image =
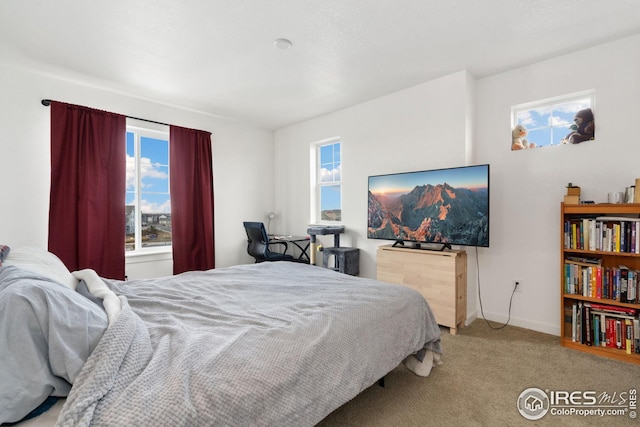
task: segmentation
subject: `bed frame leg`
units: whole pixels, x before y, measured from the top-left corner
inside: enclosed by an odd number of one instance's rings
[[[385,387],[385,382],[384,377],[383,377],[378,380],[378,385],[381,387]]]

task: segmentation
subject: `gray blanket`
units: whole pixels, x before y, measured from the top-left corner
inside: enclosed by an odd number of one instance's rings
[[[123,301],[122,313],[107,330],[74,384],[58,421],[59,425],[91,425],[181,426],[312,426],[394,368],[408,355],[426,348],[441,354],[440,331],[427,304],[419,294],[407,288],[341,274],[317,267],[293,263],[280,262],[238,266],[151,280],[107,283]]]
[[[66,396],[107,328],[107,316],[104,310],[73,290],[36,273],[12,266],[0,267],[0,423],[19,421],[46,400],[48,396]]]

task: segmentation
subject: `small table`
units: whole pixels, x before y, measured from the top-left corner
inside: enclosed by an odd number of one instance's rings
[[[308,236],[277,235],[269,235],[270,242],[285,242],[294,244],[300,251],[300,255],[294,260],[298,262],[310,263],[310,257],[308,251],[310,244],[310,237]],[[302,243],[306,241],[306,245]]]

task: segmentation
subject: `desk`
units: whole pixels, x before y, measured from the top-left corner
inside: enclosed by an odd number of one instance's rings
[[[298,262],[310,263],[310,257],[308,251],[310,244],[310,237],[306,236],[279,235],[269,235],[270,242],[282,242],[291,243],[295,245],[300,251],[299,256],[294,260]]]

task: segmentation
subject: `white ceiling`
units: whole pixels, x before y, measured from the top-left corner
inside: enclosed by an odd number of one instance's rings
[[[0,62],[21,66],[158,101],[276,129],[356,104],[465,69],[479,78],[640,32],[640,0],[211,0],[0,0]],[[294,43],[289,51],[275,48],[273,41],[284,36]]]

